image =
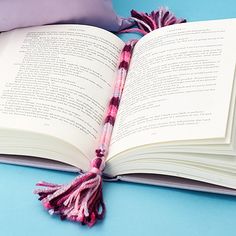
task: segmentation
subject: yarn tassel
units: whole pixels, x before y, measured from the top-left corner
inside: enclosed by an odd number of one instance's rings
[[[34,193],[39,195],[39,199],[42,203],[45,209],[51,214],[55,214],[60,216],[62,220],[66,219],[72,221],[79,222],[90,227],[94,225],[99,220],[103,218],[105,213],[105,205],[103,200],[102,187],[102,172],[105,166],[105,159],[107,155],[111,136],[124,86],[132,54],[132,52],[137,40],[130,40],[124,47],[121,53],[115,88],[114,89],[113,96],[110,101],[108,111],[105,120],[98,148],[95,152],[95,157],[91,162],[91,168],[87,173],[79,175],[69,184],[65,184],[61,185],[44,182],[39,182],[37,185],[45,188],[35,190]],[[161,8],[157,11],[154,11],[149,14],[131,10],[132,19],[136,25],[136,27],[121,31],[120,33],[131,32],[137,32],[144,35],[158,28],[173,24],[186,22],[186,20],[177,18],[165,8]]]
[[[159,28],[175,24],[184,23],[186,22],[186,19],[180,18],[178,18],[166,8],[160,6],[159,10],[153,11],[150,14],[142,12],[139,12],[135,10],[132,10],[130,19],[134,21],[134,27],[120,31],[120,33],[138,33],[142,35],[145,35],[150,32]]]

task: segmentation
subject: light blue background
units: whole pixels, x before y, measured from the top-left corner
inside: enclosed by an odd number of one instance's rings
[[[104,236],[133,235],[186,236],[196,236],[200,235],[209,236],[236,236],[236,198],[232,197],[166,188],[143,185],[124,183],[104,183],[104,195],[107,208],[107,212],[105,220],[90,229],[70,222],[61,221],[57,218],[49,216],[42,208],[40,204],[32,193],[35,183],[40,180],[45,180],[58,183],[65,183],[74,178],[74,174],[8,165],[0,164],[0,236],[31,236],[68,235],[72,236],[85,235],[100,235]],[[159,6],[167,6],[177,15],[183,17],[190,21],[236,17],[236,2],[232,0],[219,1],[215,0],[202,0],[194,1],[174,0],[166,1],[144,0],[137,1],[133,0],[114,0],[114,7],[120,15],[129,15],[129,10],[133,8],[139,10],[148,11],[155,9]]]

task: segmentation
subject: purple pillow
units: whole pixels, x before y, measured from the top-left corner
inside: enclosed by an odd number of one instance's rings
[[[0,31],[6,31],[17,28],[40,25],[48,24],[63,23],[75,23],[92,25],[100,27],[112,31],[118,31],[122,29],[126,28],[132,24],[127,19],[123,19],[117,16],[113,10],[111,0],[0,0]]]

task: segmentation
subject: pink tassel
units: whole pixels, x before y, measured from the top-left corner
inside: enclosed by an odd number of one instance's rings
[[[60,215],[61,219],[67,219],[71,221],[82,222],[80,223],[85,224],[90,227],[94,225],[98,219],[103,219],[105,211],[105,206],[103,201],[102,190],[102,179],[101,175],[104,164],[102,158],[97,157],[92,161],[90,170],[87,174],[80,175],[72,181],[72,183],[65,185],[60,185],[43,182],[38,183],[37,186],[42,186],[47,188],[43,189],[39,189],[34,191],[34,193],[40,195],[39,200],[41,200],[44,207],[51,214],[56,214]]]
[[[160,9],[156,11],[152,11],[150,14],[133,10],[131,12],[131,18],[134,22],[135,23],[135,27],[134,28],[126,29],[119,32],[121,33],[139,33],[142,35],[144,35],[156,29],[174,24],[184,23],[187,21],[184,19],[175,17],[173,13],[172,13],[167,9],[163,7],[160,8]]]
[[[46,187],[43,189],[38,189],[33,192],[39,195],[39,199],[42,203],[45,209],[51,214],[56,214],[60,216],[62,220],[66,219],[84,224],[90,227],[94,225],[98,220],[103,219],[105,212],[105,205],[103,201],[102,188],[102,172],[105,166],[105,159],[107,155],[111,136],[124,86],[132,54],[132,52],[137,40],[130,40],[124,47],[121,53],[115,88],[113,93],[113,97],[111,98],[107,115],[105,119],[100,141],[99,147],[96,151],[96,156],[91,163],[91,168],[88,172],[77,177],[69,184],[61,185],[44,182],[37,183],[37,186]],[[177,19],[174,15],[164,8],[160,8],[158,11],[154,11],[150,14],[139,12],[132,10],[131,15],[137,27],[121,31],[120,33],[129,32],[137,32],[144,35],[158,28],[173,24],[187,22],[183,19]]]

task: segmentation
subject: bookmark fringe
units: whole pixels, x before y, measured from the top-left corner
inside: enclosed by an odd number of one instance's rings
[[[132,10],[130,19],[134,21],[134,27],[120,31],[120,33],[138,33],[142,35],[145,35],[150,32],[159,28],[175,24],[184,23],[186,22],[186,19],[180,18],[178,18],[166,8],[161,6],[158,10],[154,11],[153,10],[150,14],[142,12],[139,12],[135,10]]]
[[[39,195],[39,199],[46,210],[52,215],[59,215],[62,220],[66,219],[72,221],[79,222],[84,225],[91,227],[99,220],[103,219],[105,214],[105,205],[103,200],[102,187],[102,172],[105,166],[105,160],[108,152],[111,136],[115,121],[127,74],[131,59],[133,50],[137,40],[130,40],[124,47],[120,55],[118,71],[113,96],[110,101],[109,106],[103,127],[98,148],[95,152],[95,157],[91,162],[91,166],[89,171],[76,177],[71,183],[62,185],[45,182],[40,182],[35,185],[45,188],[36,189],[34,193]],[[158,28],[173,24],[186,22],[184,19],[178,19],[165,8],[160,8],[158,11],[154,11],[149,14],[140,12],[133,10],[131,12],[132,18],[136,24],[136,28],[127,29],[120,32],[122,33],[129,32],[137,32],[144,35]]]
[[[62,220],[66,219],[72,221],[80,222],[89,226],[90,227],[96,223],[97,219],[101,219],[104,217],[105,209],[105,205],[103,201],[102,190],[102,181],[101,172],[103,167],[101,168],[103,162],[102,158],[95,158],[92,162],[92,167],[89,172],[78,176],[70,184],[64,185],[60,185],[44,182],[40,182],[36,185],[44,187],[46,189],[39,189],[34,191],[34,193],[39,195],[39,200],[41,200],[44,207],[51,215],[56,214],[60,216]]]

